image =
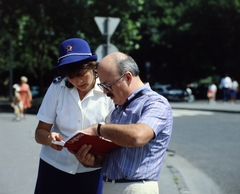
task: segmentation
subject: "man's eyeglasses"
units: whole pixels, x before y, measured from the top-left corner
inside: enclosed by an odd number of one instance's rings
[[[116,81],[111,84],[103,84],[99,83],[97,84],[100,88],[100,89],[104,91],[104,89],[110,92],[112,92],[112,88],[111,87],[119,81],[125,74],[125,73],[119,77]]]

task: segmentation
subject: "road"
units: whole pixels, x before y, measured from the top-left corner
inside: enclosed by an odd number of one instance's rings
[[[240,114],[222,113],[198,111],[178,110],[173,110],[174,118],[173,134],[169,146],[169,150],[173,150],[179,155],[186,159],[197,168],[203,171],[219,185],[224,194],[240,194],[240,118]]]
[[[35,128],[38,121],[35,115],[27,115],[27,119],[19,122],[13,120],[13,114],[7,113],[0,113],[0,173],[1,171],[0,180],[0,194],[27,194],[34,193],[34,188],[37,174],[39,157],[40,149],[41,146],[35,142],[34,137]]]
[[[173,133],[169,146],[169,150],[174,150],[176,154],[182,157],[209,176],[220,187],[224,194],[239,194],[240,192],[240,135],[240,114],[223,113],[181,110],[173,109],[174,120]],[[0,155],[0,170],[1,174],[0,178],[1,194],[26,193],[33,193],[36,179],[40,148],[41,146],[36,143],[34,139],[34,134],[35,128],[38,122],[34,115],[28,115],[27,119],[20,122],[12,122],[13,115],[9,113],[0,113]]]

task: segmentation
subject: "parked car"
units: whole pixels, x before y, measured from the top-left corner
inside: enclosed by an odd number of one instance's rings
[[[39,86],[32,86],[31,89],[32,97],[36,97],[40,94],[39,90]]]
[[[178,101],[193,102],[195,98],[194,97],[190,88],[183,89],[179,88],[172,87],[172,85],[170,84],[154,84],[152,87],[152,89],[169,100],[170,101]]]

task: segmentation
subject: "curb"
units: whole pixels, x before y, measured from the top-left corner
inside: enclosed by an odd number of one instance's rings
[[[227,103],[229,104],[225,104],[221,102],[213,103],[215,104],[210,104],[206,101],[195,101],[197,102],[189,103],[183,103],[179,102],[179,103],[174,102],[170,102],[172,109],[192,110],[205,111],[217,112],[234,113],[240,113],[240,105],[239,103],[233,104]]]
[[[186,110],[190,110],[205,111],[216,112],[231,113],[235,113],[239,114],[240,112],[240,110],[227,110],[219,109],[215,109],[207,108],[209,109],[204,108],[194,107],[178,107],[172,106],[172,109],[177,109]]]
[[[171,153],[167,152],[165,156],[165,162],[166,166],[170,172],[174,181],[175,184],[178,190],[179,194],[222,194],[222,192],[217,184],[206,174],[202,171],[195,167],[182,157],[173,153]]]
[[[179,191],[179,194],[191,194],[191,193],[184,179],[179,171],[173,166],[167,166],[167,169],[168,167],[173,176],[174,182],[176,185]]]
[[[179,194],[191,194],[191,193],[183,177],[177,168],[176,168],[172,165],[168,165],[167,163],[166,168],[168,168],[169,169],[173,177],[174,182],[179,192]],[[166,155],[168,155],[164,157],[174,157],[175,155],[175,151],[169,150],[167,150]]]

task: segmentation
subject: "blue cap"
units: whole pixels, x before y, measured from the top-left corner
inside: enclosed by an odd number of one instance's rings
[[[91,50],[88,44],[85,40],[78,38],[70,38],[72,39],[68,39],[62,42],[59,49],[59,53],[58,64],[53,68],[57,68],[61,66],[77,62],[84,61],[97,61],[97,57],[98,58],[96,54],[91,53]]]

